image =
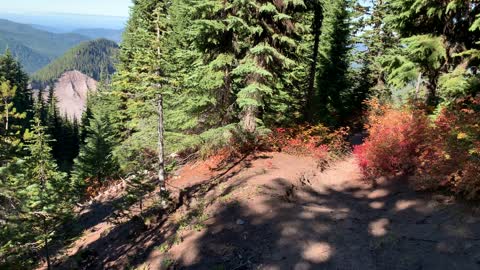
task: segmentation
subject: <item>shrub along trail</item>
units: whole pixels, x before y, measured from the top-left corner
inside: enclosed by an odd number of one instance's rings
[[[456,201],[452,196],[415,192],[406,185],[404,179],[385,180],[379,178],[375,187],[361,180],[361,173],[354,158],[350,156],[322,172],[313,158],[295,156],[282,153],[258,153],[253,157],[249,157],[228,170],[211,170],[212,166],[209,161],[186,165],[168,182],[174,194],[177,187],[183,188],[183,204],[165,219],[160,218],[144,225],[135,220],[121,223],[103,231],[93,243],[76,242],[71,249],[80,250],[58,268],[101,269],[448,269],[480,269],[480,207]],[[83,239],[90,239],[87,235],[97,233],[88,231]]]

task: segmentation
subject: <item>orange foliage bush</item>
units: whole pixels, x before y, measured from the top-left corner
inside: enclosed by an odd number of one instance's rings
[[[439,186],[446,187],[458,194],[470,199],[476,199],[480,198],[480,97],[459,99],[454,105],[447,109],[443,109],[440,113],[435,122],[435,128],[428,143],[430,149],[421,153],[418,160],[418,167],[414,178],[416,185],[420,188],[430,188]]]
[[[275,151],[284,152],[296,155],[306,155],[315,157],[320,161],[326,161],[342,155],[350,149],[346,139],[348,135],[348,128],[342,128],[333,131],[322,125],[309,126],[311,125],[304,125],[291,128],[278,128],[273,130],[264,140],[264,147],[271,151]]]
[[[367,128],[369,135],[364,144],[355,148],[354,152],[366,177],[390,176],[399,173],[406,173],[412,176],[414,186],[419,189],[425,189],[446,188],[468,199],[480,199],[480,97],[458,99],[455,104],[441,111],[435,121],[430,121],[422,111],[404,108],[400,109],[395,109],[387,105],[381,105],[375,100],[369,101],[370,109]]]
[[[332,130],[322,125],[304,125],[291,128],[276,128],[272,132],[265,136],[255,137],[240,130],[236,130],[232,131],[232,135],[227,145],[220,148],[209,151],[208,155],[204,156],[210,170],[221,168],[234,161],[238,161],[247,155],[258,150],[285,152],[293,155],[312,156],[316,158],[321,166],[325,167],[330,160],[340,157],[350,150],[350,146],[347,142],[348,128],[341,128],[336,130]]]
[[[386,175],[394,175],[398,173],[407,173],[413,171],[415,167],[418,154],[422,149],[430,131],[428,119],[421,111],[411,110],[406,108],[402,109],[395,109],[388,105],[382,105],[376,100],[371,100],[366,103],[370,108],[370,112],[368,116],[368,123],[366,127],[368,131],[369,135],[363,145],[355,147],[354,152],[358,160],[364,175],[368,177],[376,177]]]

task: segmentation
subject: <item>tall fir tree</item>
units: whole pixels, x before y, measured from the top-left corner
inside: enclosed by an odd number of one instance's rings
[[[352,2],[348,0],[327,0],[323,2],[324,4],[324,14],[325,18],[322,25],[322,34],[320,37],[320,44],[321,56],[317,78],[315,100],[316,105],[314,109],[316,119],[328,124],[337,124],[346,117],[348,105],[346,101],[349,95],[350,83],[348,78],[349,62],[349,54],[351,47],[350,31],[351,7]]]
[[[469,61],[465,52],[478,48],[477,42],[480,36],[480,31],[474,27],[475,18],[480,14],[480,10],[475,1],[467,1],[449,0],[440,2],[432,0],[419,1],[415,0],[392,0],[387,3],[387,15],[384,20],[403,38],[404,46],[396,53],[402,55],[387,62],[393,82],[411,81],[413,77],[418,77],[418,83],[423,85],[427,89],[426,103],[430,105],[436,105],[439,100],[440,78],[456,69],[462,78],[466,75],[466,67]],[[444,81],[449,78],[442,77]]]
[[[23,187],[20,191],[20,195],[22,202],[22,210],[25,220],[24,226],[28,226],[29,230],[35,235],[32,241],[40,243],[43,248],[48,267],[48,269],[51,269],[49,242],[57,226],[72,210],[71,187],[65,174],[60,172],[52,156],[52,149],[49,144],[49,137],[46,130],[46,127],[42,126],[39,118],[35,117],[32,127],[31,137],[28,142],[29,155],[25,158],[25,169],[24,173],[25,179],[20,185]]]
[[[290,76],[297,64],[294,52],[298,45],[303,27],[298,14],[305,6],[303,1],[266,2],[253,0],[247,1],[191,1],[193,22],[193,35],[197,51],[204,53],[201,57],[204,65],[215,72],[216,80],[210,84],[215,92],[214,97],[220,97],[220,108],[231,102],[233,92],[236,103],[241,112],[239,117],[243,128],[246,132],[253,133],[257,130],[258,121],[264,120],[265,112],[272,99],[276,96],[289,94],[285,88],[287,84],[294,85]]]
[[[391,95],[386,82],[386,76],[383,65],[384,56],[389,53],[393,49],[397,47],[399,43],[399,39],[394,33],[390,26],[384,22],[384,18],[387,14],[386,0],[375,0],[367,5],[362,5],[358,4],[356,7],[358,17],[358,21],[356,25],[359,34],[356,38],[356,45],[359,47],[354,56],[356,63],[361,66],[356,86],[356,90],[359,95],[361,100],[368,96],[374,96],[383,99],[389,99]]]
[[[10,85],[17,88],[13,101],[14,106],[17,112],[26,116],[24,117],[13,120],[12,125],[17,125],[21,133],[22,133],[29,127],[31,119],[33,118],[33,100],[31,91],[28,88],[28,78],[27,74],[23,70],[21,65],[14,57],[8,48],[4,55],[0,55],[0,79],[7,81],[9,81]]]
[[[78,156],[74,161],[72,175],[72,181],[78,195],[82,196],[88,181],[91,183],[98,182],[102,182],[110,179],[118,174],[118,165],[113,154],[113,149],[117,141],[116,136],[112,127],[109,115],[106,110],[98,109],[96,105],[92,105],[92,115],[88,121],[88,126],[81,128],[85,129],[85,141],[81,144]],[[92,96],[91,102],[99,97]]]

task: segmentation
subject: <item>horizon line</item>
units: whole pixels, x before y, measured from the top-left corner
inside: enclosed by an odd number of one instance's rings
[[[32,16],[39,15],[54,15],[52,16],[59,15],[63,15],[84,16],[98,16],[107,17],[118,18],[127,19],[130,17],[128,16],[119,15],[101,14],[91,14],[81,13],[63,12],[55,11],[49,12],[41,11],[37,12],[23,11],[0,11],[0,14],[22,15],[28,15]]]

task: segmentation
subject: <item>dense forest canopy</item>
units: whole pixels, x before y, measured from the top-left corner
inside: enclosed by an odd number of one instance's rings
[[[102,82],[98,93],[90,96],[84,116],[73,123],[59,117],[52,92],[47,102],[40,98],[33,99],[27,87],[28,77],[9,51],[0,58],[1,111],[0,230],[0,261],[10,267],[30,267],[39,256],[48,256],[49,241],[55,240],[61,227],[76,203],[84,201],[92,188],[104,182],[156,170],[161,180],[166,165],[172,165],[168,156],[203,156],[236,142],[245,145],[259,144],[265,134],[276,128],[303,125],[323,125],[331,129],[348,125],[354,132],[363,130],[362,112],[367,106],[364,100],[377,98],[378,102],[396,107],[413,106],[435,119],[443,108],[452,109],[461,100],[476,97],[480,89],[480,76],[477,72],[480,54],[480,2],[476,0],[222,0],[135,0],[118,54],[118,62],[111,59],[118,48],[114,42],[100,40],[84,43],[32,76],[33,80],[47,82],[56,79],[64,70],[77,69],[97,79],[102,79],[102,73],[116,71],[112,77]],[[151,190],[151,182],[132,183],[132,197],[138,199],[138,190]]]

